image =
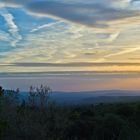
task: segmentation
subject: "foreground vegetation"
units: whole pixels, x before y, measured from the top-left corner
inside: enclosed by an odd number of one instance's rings
[[[58,106],[48,100],[49,99],[49,95],[51,91],[49,87],[40,86],[42,87],[36,88],[30,87],[30,89],[28,101],[20,101],[18,94],[19,94],[19,90],[15,91],[9,90],[11,91],[3,90],[0,86],[0,140],[140,140],[140,102],[134,103],[127,103],[121,104],[123,103],[113,104],[103,104],[83,106]]]

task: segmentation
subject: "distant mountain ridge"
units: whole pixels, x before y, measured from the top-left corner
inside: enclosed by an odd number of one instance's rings
[[[136,91],[122,90],[105,90],[103,91],[91,91],[73,92],[67,92],[55,91],[50,94],[50,100],[51,100],[59,104],[90,104],[105,103],[122,102],[129,102],[140,101],[140,91]],[[28,92],[21,92],[21,98],[27,100],[28,94]]]
[[[117,95],[124,96],[129,96],[127,95],[132,96],[136,96],[140,95],[140,90],[97,90],[95,91],[85,91],[73,92],[69,92],[61,91],[63,92],[59,91],[55,91],[52,93],[57,94],[87,94],[85,95],[90,94],[91,94],[95,96],[103,96],[101,95],[108,96],[119,96]]]

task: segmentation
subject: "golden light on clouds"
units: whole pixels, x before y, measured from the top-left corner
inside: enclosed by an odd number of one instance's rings
[[[140,4],[139,0],[135,1],[136,0],[85,0],[87,1],[79,0],[54,0],[50,1],[46,0],[41,1],[25,0],[6,0],[0,3],[0,73],[36,73],[59,72],[57,73],[66,72],[77,72],[115,73],[140,73],[140,21]],[[124,83],[119,84],[130,85],[124,79]],[[133,80],[131,84],[135,84]]]

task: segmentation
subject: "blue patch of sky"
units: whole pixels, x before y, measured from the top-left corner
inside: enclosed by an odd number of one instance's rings
[[[6,25],[5,20],[1,15],[0,18],[0,30],[1,30],[5,32],[7,31],[7,23]]]
[[[10,44],[5,41],[0,41],[0,45],[1,43],[0,48],[0,53],[10,52],[12,50],[16,48],[10,47],[9,48]]]

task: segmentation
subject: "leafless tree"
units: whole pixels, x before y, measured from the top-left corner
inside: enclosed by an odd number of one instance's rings
[[[34,107],[35,105],[36,92],[36,88],[32,86],[30,86],[29,91],[29,95],[28,99],[29,97],[29,102],[30,106]]]
[[[50,87],[49,86],[45,86],[41,85],[42,86],[36,87],[31,86],[29,92],[29,102],[32,107],[34,107],[36,104],[36,100],[40,101],[39,102],[40,107],[43,107],[41,108],[45,107],[49,98],[49,96],[52,91]]]
[[[36,92],[38,97],[39,97],[40,103],[40,105],[42,108],[45,107],[48,100],[49,99],[49,95],[52,91],[50,87],[49,86],[45,86],[41,85],[41,86],[36,88]]]

